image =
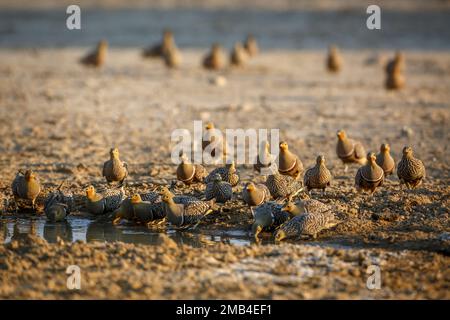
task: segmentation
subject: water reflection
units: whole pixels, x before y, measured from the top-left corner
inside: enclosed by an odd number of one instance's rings
[[[43,237],[50,243],[54,243],[58,241],[58,237],[63,240],[67,242],[73,242],[73,235],[72,228],[69,222],[67,221],[56,222],[52,222],[46,221],[44,226],[43,233]]]

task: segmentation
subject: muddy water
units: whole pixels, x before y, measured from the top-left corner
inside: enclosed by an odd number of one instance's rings
[[[48,222],[45,217],[23,218],[4,217],[0,219],[0,239],[6,243],[24,236],[28,234],[34,234],[43,238],[50,243],[57,242],[58,237],[67,242],[74,242],[78,240],[86,242],[92,242],[96,241],[105,242],[112,242],[119,241],[127,243],[149,244],[150,245],[157,243],[160,231],[151,230],[146,227],[124,224],[116,226],[104,221],[77,217],[69,217],[66,221],[60,222]],[[209,230],[200,232],[188,231],[181,232],[170,228],[165,231],[169,237],[179,244],[189,245],[193,247],[204,247],[219,242],[239,245],[246,245],[254,242],[245,230]],[[271,242],[267,239],[262,242],[264,244]]]

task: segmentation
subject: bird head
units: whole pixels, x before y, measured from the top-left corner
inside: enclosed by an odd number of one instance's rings
[[[389,152],[390,150],[390,145],[386,143],[384,144],[382,144],[380,148],[380,151],[383,152]]]
[[[134,194],[131,198],[131,203],[136,204],[142,202],[141,196],[138,194]]]
[[[231,162],[231,163],[226,164],[226,166],[228,169],[228,171],[234,173],[236,171],[235,164],[234,160],[232,161]]]
[[[35,179],[36,176],[35,175],[33,171],[29,169],[27,170],[26,170],[24,175],[26,180],[26,181],[30,181]]]
[[[316,160],[316,162],[318,165],[322,165],[325,164],[325,157],[323,155],[319,155]]]
[[[250,182],[246,185],[246,190],[250,192],[253,192],[255,190],[255,186],[254,183]]]
[[[94,186],[90,185],[91,186],[88,186],[85,190],[87,198],[90,199],[95,195],[95,190]]]
[[[369,162],[370,163],[375,163],[376,159],[376,157],[375,153],[371,152],[370,151],[367,155],[367,159]]]
[[[302,214],[306,212],[305,209],[303,202],[301,201],[298,203],[297,204],[291,201],[289,201],[282,207],[282,211],[288,212],[291,215],[297,215]]]
[[[405,146],[403,149],[403,155],[406,156],[412,156],[413,152],[412,148],[409,146]]]
[[[286,238],[286,234],[285,231],[279,229],[279,230],[276,231],[275,236],[275,241],[277,242],[281,241]]]
[[[344,140],[346,138],[346,134],[344,130],[340,129],[342,130],[338,130],[337,132],[337,136],[339,140]]]
[[[118,158],[119,156],[119,152],[118,148],[111,148],[110,151],[110,157],[113,158]]]
[[[213,181],[217,183],[222,181],[222,178],[220,174],[218,173],[213,176]]]
[[[205,129],[208,130],[214,129],[214,124],[212,122],[208,122],[205,126]]]
[[[280,141],[279,147],[281,151],[286,151],[288,150],[288,146],[287,142],[283,141],[281,143]]]

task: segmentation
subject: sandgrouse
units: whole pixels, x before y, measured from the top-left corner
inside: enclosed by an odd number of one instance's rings
[[[207,69],[215,70],[219,70],[224,68],[225,66],[225,56],[220,45],[218,44],[213,44],[213,45],[210,52],[204,57],[203,62],[203,67]]]
[[[107,52],[108,48],[108,44],[105,40],[101,40],[97,45],[96,49],[88,54],[80,60],[80,63],[87,66],[99,67],[103,66],[106,60]]]
[[[353,140],[348,138],[346,132],[343,130],[339,130],[337,133],[338,140],[336,149],[337,155],[342,161],[345,165],[345,173],[347,170],[347,163],[354,163],[365,164],[367,160],[365,150],[363,146],[359,141]]]
[[[279,146],[279,163],[278,170],[281,174],[290,176],[296,179],[298,179],[303,171],[303,165],[299,158],[289,150],[287,142],[281,142]]]
[[[390,153],[390,145],[386,143],[387,144],[382,144],[380,148],[380,151],[376,158],[376,163],[383,169],[385,176],[386,177],[392,174],[395,168],[395,162]]]
[[[367,158],[368,162],[358,170],[355,177],[355,187],[358,192],[363,191],[368,191],[372,195],[375,191],[377,187],[382,186],[384,179],[384,172],[382,168],[376,163],[376,155],[370,152],[367,154]]]
[[[421,184],[423,178],[425,178],[426,174],[424,165],[422,161],[414,157],[412,148],[408,146],[403,148],[403,155],[397,166],[397,174],[400,180],[401,184],[405,184],[409,188],[414,188]]]
[[[127,163],[120,160],[119,154],[119,150],[116,148],[112,148],[110,151],[110,159],[104,163],[103,168],[102,174],[107,180],[108,184],[114,182],[119,182],[119,184],[123,184],[124,181],[128,175],[128,167]]]
[[[247,205],[251,207],[254,206],[258,206],[267,201],[271,198],[270,192],[265,184],[255,184],[251,182],[248,182],[242,191],[242,198]]]
[[[38,176],[31,170],[27,170],[24,172],[19,170],[14,179],[11,186],[14,198],[16,211],[18,210],[18,201],[19,199],[31,201],[32,208],[35,209],[35,203],[36,199],[41,191],[41,185]]]
[[[304,185],[307,189],[309,191],[313,189],[322,189],[324,193],[327,186],[328,188],[331,182],[332,176],[330,172],[327,168],[325,164],[325,158],[323,155],[319,155],[316,160],[316,165],[310,169],[306,170],[304,177]]]

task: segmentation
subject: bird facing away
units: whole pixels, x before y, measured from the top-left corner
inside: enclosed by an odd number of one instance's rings
[[[178,165],[176,173],[177,175],[177,179],[188,185],[199,182],[203,182],[208,173],[206,169],[202,165],[196,164],[195,165],[190,162],[188,158],[185,154],[181,154],[181,163]]]
[[[221,154],[225,156],[227,152],[226,143],[225,139],[223,139],[222,135],[218,135],[212,122],[208,122],[205,126],[205,131],[202,138],[202,149],[205,153],[206,150],[212,157],[216,157],[216,150],[217,154]]]
[[[376,163],[383,169],[385,177],[386,177],[392,174],[395,168],[395,162],[390,153],[390,145],[386,143],[381,145],[379,154],[377,155],[376,159]]]
[[[176,48],[176,44],[175,43],[173,34],[171,30],[165,29],[163,32],[162,42],[144,49],[143,54],[144,57],[151,57],[155,58],[158,57],[164,57],[165,53],[170,49],[172,48]]]
[[[346,164],[350,163],[354,163],[365,164],[367,160],[365,150],[363,146],[359,141],[353,140],[348,138],[346,132],[343,130],[339,130],[337,133],[338,140],[336,149],[337,155],[342,161],[345,165],[345,171],[347,171],[347,166]]]
[[[372,195],[375,191],[377,187],[382,186],[384,179],[384,172],[382,168],[376,163],[376,155],[370,152],[367,154],[367,158],[368,162],[358,170],[355,177],[355,187],[358,192],[364,191],[368,191]]]
[[[36,199],[41,191],[41,185],[38,176],[31,170],[26,170],[24,174],[23,171],[19,170],[14,179],[11,186],[14,198],[16,211],[18,210],[18,200],[20,199],[24,200],[31,201],[32,208],[35,209],[35,203]]]
[[[253,209],[252,212],[254,217],[254,221],[252,225],[252,233],[257,240],[259,234],[263,231],[270,231],[279,226],[290,219],[291,215],[287,212],[282,210],[282,205],[272,201],[263,204]]]
[[[329,72],[331,72],[336,73],[340,71],[342,67],[342,58],[337,47],[335,46],[330,46],[329,49],[327,60],[327,68]]]
[[[247,205],[251,207],[254,206],[258,206],[262,204],[267,201],[269,201],[271,197],[270,192],[266,185],[262,184],[255,184],[251,182],[248,182],[242,191],[242,198]]]
[[[232,185],[230,186],[235,186],[239,183],[240,179],[240,177],[235,165],[234,161],[230,162],[232,163],[228,163],[223,167],[217,168],[212,171],[211,172],[205,179],[205,183],[209,183],[209,182],[213,181],[216,175],[219,174],[222,180],[223,181],[227,182]]]
[[[244,47],[247,52],[248,55],[252,57],[256,56],[259,52],[259,47],[255,37],[252,35],[248,35],[244,43]]]
[[[217,172],[213,177],[212,181],[208,182],[206,186],[205,193],[206,200],[210,200],[214,199],[218,203],[224,203],[231,200],[233,193],[231,184],[225,181],[222,181],[221,175]]]
[[[292,176],[283,175],[278,172],[274,172],[274,173],[268,176],[265,183],[271,194],[274,199],[282,199],[291,198],[303,190],[303,187],[301,182],[291,177]]]
[[[119,208],[122,202],[126,198],[125,193],[122,185],[120,188],[113,188],[107,189],[103,192],[101,194],[96,192],[95,188],[91,185],[86,188],[86,208],[89,213],[96,215],[101,215],[105,213],[112,212]]]
[[[242,44],[238,42],[239,43],[236,43],[231,51],[230,56],[230,63],[232,66],[236,66],[241,67],[245,65],[247,63],[248,57],[246,50],[243,48]]]
[[[44,212],[46,215],[48,220],[53,222],[62,221],[66,218],[65,217],[75,210],[75,202],[72,193],[64,193],[61,189],[64,183],[64,180],[58,187],[56,191],[49,194],[46,199],[44,203]]]
[[[405,184],[409,189],[414,188],[420,185],[423,179],[426,175],[425,167],[422,161],[414,157],[412,148],[408,146],[403,148],[403,155],[397,166],[397,174],[400,180],[401,184]]]
[[[224,68],[225,66],[225,56],[221,47],[219,44],[213,44],[213,45],[210,52],[204,57],[203,62],[203,67],[207,69],[214,70],[219,70]]]
[[[119,154],[119,150],[116,148],[110,148],[110,159],[104,163],[102,175],[105,177],[108,183],[117,182],[121,185],[124,181],[128,175],[128,167],[127,163],[120,160]]]
[[[177,68],[181,65],[182,61],[182,58],[180,50],[175,46],[171,46],[173,47],[170,47],[166,50],[165,51],[163,55],[165,65],[169,68]]]
[[[204,217],[212,212],[212,208],[214,204],[214,201],[202,201],[198,200],[194,202],[191,202],[183,204],[179,203],[175,203],[173,198],[173,194],[164,192],[161,195],[165,208],[167,215],[166,217],[169,223],[178,227],[183,226],[189,226],[193,224],[198,224]]]
[[[331,182],[332,176],[330,172],[327,168],[325,164],[325,158],[323,155],[319,155],[316,160],[316,165],[313,167],[306,170],[304,177],[304,185],[307,189],[309,191],[313,189],[322,189],[324,193],[327,186],[328,188]]]
[[[275,158],[270,152],[270,145],[268,141],[262,141],[260,145],[260,149],[256,159],[256,163],[254,165],[254,170],[260,173],[265,173],[265,170],[269,170],[269,169],[275,162]]]
[[[303,236],[311,236],[315,239],[318,233],[322,231],[333,227],[339,223],[334,214],[330,209],[329,211],[319,212],[311,212],[298,215],[295,216],[291,219],[282,224],[278,229],[275,234],[275,241],[281,241],[285,239],[294,238],[299,238]]]
[[[101,40],[97,45],[96,49],[88,54],[80,60],[80,63],[87,66],[99,67],[103,66],[106,60],[107,53],[108,49],[108,45],[107,41],[103,40]]]
[[[287,142],[282,141],[279,145],[279,165],[278,170],[281,174],[285,175],[289,175],[295,179],[298,179],[303,171],[303,165],[299,158],[294,154],[290,151]]]

